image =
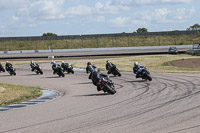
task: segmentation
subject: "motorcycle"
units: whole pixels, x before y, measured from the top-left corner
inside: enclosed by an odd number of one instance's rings
[[[143,67],[138,70],[139,72],[139,77],[137,78],[141,78],[147,80],[152,81],[152,77],[150,76],[150,72],[145,68],[147,67]]]
[[[117,68],[116,65],[113,65],[112,69],[111,67],[111,72],[114,76],[118,75],[120,78],[121,74]]]
[[[61,77],[65,77],[65,75],[63,71],[61,66],[59,64],[54,71],[55,74],[56,72],[59,76],[59,77],[63,76]]]
[[[67,74],[71,73],[74,74],[73,66],[68,64],[66,65],[61,65],[63,69],[63,71],[69,73]]]
[[[5,70],[3,66],[0,66],[0,72],[5,72]]]
[[[101,78],[97,84],[99,87],[99,89],[100,87],[102,91],[103,89],[104,93],[106,92],[113,95],[114,94],[116,93],[115,87],[113,82],[111,82],[113,81],[108,78],[110,77],[105,77]]]
[[[91,77],[93,84],[99,88],[98,91],[103,90],[105,94],[105,92],[106,92],[110,94],[115,94],[116,92],[114,84],[107,75],[101,74],[99,73],[98,75],[100,76],[97,76],[99,80],[97,83],[95,79],[96,75],[95,77],[93,72],[91,76]]]
[[[9,70],[7,71],[12,77],[12,75],[16,75],[16,71],[15,73],[16,69],[14,68],[12,67],[14,66],[9,66]]]
[[[43,72],[42,68],[38,65],[36,65],[34,70],[36,74],[40,74],[38,73],[43,74]]]

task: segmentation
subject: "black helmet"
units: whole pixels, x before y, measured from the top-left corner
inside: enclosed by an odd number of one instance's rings
[[[87,65],[91,65],[91,62],[88,62]]]

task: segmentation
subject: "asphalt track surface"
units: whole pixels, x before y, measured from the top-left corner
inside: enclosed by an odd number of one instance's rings
[[[123,47],[105,48],[93,48],[75,49],[64,49],[52,50],[54,52],[51,52],[51,50],[40,50],[39,51],[35,53],[34,50],[28,51],[8,51],[8,53],[7,54],[3,54],[3,51],[0,51],[0,59],[10,59],[29,58],[47,58],[51,56],[54,56],[58,58],[63,57],[77,57],[104,56],[109,56],[132,55],[140,55],[159,54],[167,54],[170,46],[147,46],[143,47]],[[179,53],[183,53],[188,50],[191,49],[192,49],[192,45],[176,45],[177,49],[178,49]]]
[[[38,86],[55,90],[60,92],[61,96],[53,100],[21,108],[0,112],[0,133],[81,133],[162,133],[200,133],[200,76],[192,74],[158,74],[152,73],[153,80],[150,82],[135,78],[133,74],[128,72],[123,72],[121,77],[110,77],[115,84],[117,92],[115,95],[107,95],[102,92],[97,92],[96,88],[88,78],[88,75],[83,71],[75,71],[75,75],[67,74],[64,78],[60,78],[56,75],[52,74],[51,66],[49,62],[48,64],[41,64],[44,71],[44,75],[37,75],[31,72],[28,65],[16,66],[17,70],[17,76],[10,76],[6,73],[0,73],[0,82],[15,84],[34,86]]]

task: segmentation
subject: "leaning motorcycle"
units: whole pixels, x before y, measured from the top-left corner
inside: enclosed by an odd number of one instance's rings
[[[38,65],[36,65],[35,68],[35,70],[34,70],[36,74],[43,74],[43,72],[42,68]]]
[[[139,73],[139,77],[141,77],[143,79],[147,80],[152,81],[152,77],[150,76],[150,72],[145,68],[147,67],[142,67],[144,68],[140,68]]]
[[[120,78],[121,74],[120,72],[115,65],[113,65],[112,69],[111,67],[111,72],[114,76],[118,75]]]
[[[115,87],[113,82],[111,82],[113,81],[108,78],[110,77],[102,77],[97,84],[99,87],[99,89],[100,87],[102,91],[103,89],[103,91],[113,95],[114,94],[116,93]]]
[[[69,74],[70,73],[74,74],[73,66],[71,65],[64,65],[63,67],[62,65],[63,71],[65,71]]]
[[[108,93],[111,94],[115,94],[116,92],[114,84],[112,81],[112,79],[111,81],[107,75],[102,75],[101,73],[99,79],[98,83],[96,83],[93,77],[93,73],[94,74],[93,72],[91,78],[94,85],[99,86],[97,87],[101,89],[99,90],[103,90],[103,91]]]
[[[3,66],[0,67],[0,72],[5,72],[5,70]]]
[[[16,75],[16,71],[15,73],[16,69],[14,68],[12,67],[14,66],[10,66],[8,71],[7,71],[12,77],[12,75]]]
[[[55,71],[59,76],[59,77],[63,76],[61,77],[65,77],[65,75],[63,71],[61,66],[60,65],[56,67],[56,71]]]

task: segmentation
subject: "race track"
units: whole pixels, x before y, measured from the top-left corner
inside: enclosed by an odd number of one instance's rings
[[[61,92],[61,96],[53,100],[25,107],[25,108],[14,109],[0,112],[0,133],[66,133],[70,132],[75,133],[200,133],[200,75],[184,74],[151,74],[154,80],[150,82],[143,81],[140,79],[136,79],[132,73],[124,72],[121,77],[111,77],[115,84],[117,92],[115,95],[107,95],[102,92],[97,92],[96,88],[88,78],[88,75],[83,71],[75,71],[74,75],[68,74],[63,78],[58,78],[58,76],[52,74],[51,65],[50,64],[41,64],[44,71],[44,75],[36,75],[30,71],[30,69],[28,65],[17,66],[17,76],[8,76],[8,73],[0,73],[0,82],[33,86],[38,86],[55,90]]]

